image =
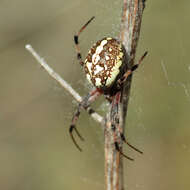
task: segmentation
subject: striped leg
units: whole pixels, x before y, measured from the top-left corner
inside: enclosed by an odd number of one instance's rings
[[[142,62],[145,57],[146,56],[148,52],[146,51],[143,55],[138,62],[138,63],[133,66],[132,67],[132,68],[126,71],[126,72],[120,80],[118,80],[118,84],[120,85],[125,82],[129,75],[131,75],[133,71],[135,71]]]
[[[138,149],[130,144],[125,138],[124,133],[123,135],[123,131],[120,125],[119,116],[119,106],[118,106],[120,102],[121,98],[121,92],[118,92],[114,97],[112,103],[111,116],[112,128],[114,135],[114,141],[116,142],[114,142],[116,150],[120,152],[121,155],[128,159],[133,161],[134,159],[129,157],[123,153],[119,146],[117,135],[118,133],[120,138],[123,142],[124,142],[130,147],[136,151],[142,154],[143,152]]]
[[[77,59],[78,59],[81,66],[85,65],[84,64],[83,60],[82,62],[82,57],[79,46],[79,39],[78,41],[80,33],[84,30],[87,26],[95,17],[94,16],[89,20],[88,21],[88,22],[82,26],[82,27],[76,35],[74,35],[74,41],[76,49],[77,55]]]
[[[84,98],[81,103],[79,103],[78,107],[72,119],[72,122],[69,129],[70,134],[71,138],[73,141],[75,145],[79,150],[79,151],[83,151],[82,150],[77,143],[74,137],[73,136],[73,131],[74,129],[76,133],[83,142],[84,140],[84,139],[80,134],[76,127],[76,123],[80,115],[81,109],[85,109],[90,114],[94,113],[94,110],[88,106],[90,105],[90,104],[95,101],[97,97],[99,97],[102,93],[103,92],[98,89],[96,89],[92,91],[85,97]]]
[[[134,159],[124,154],[121,149],[119,145],[118,132],[119,121],[118,105],[120,101],[121,93],[122,92],[118,92],[113,98],[112,102],[111,113],[110,112],[111,116],[111,125],[113,133],[114,139],[114,145],[116,150],[124,157],[132,161],[134,160]]]

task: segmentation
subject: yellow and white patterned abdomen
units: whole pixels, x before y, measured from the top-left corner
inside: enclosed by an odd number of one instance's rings
[[[85,65],[84,67],[87,78],[95,87],[100,88],[108,88],[113,85],[114,81],[115,82],[116,78],[120,72],[120,68],[123,62],[123,57],[124,55],[122,49],[122,45],[118,40],[111,38],[102,38],[104,39],[100,40],[93,45],[88,54],[85,60]]]

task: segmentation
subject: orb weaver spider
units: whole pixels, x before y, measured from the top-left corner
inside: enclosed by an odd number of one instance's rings
[[[117,151],[126,158],[130,160],[134,160],[133,159],[124,154],[119,146],[117,138],[118,137],[130,147],[142,154],[143,152],[139,150],[130,144],[126,139],[119,124],[118,109],[118,105],[121,99],[121,91],[123,87],[123,84],[126,80],[138,67],[142,62],[147,53],[146,51],[137,63],[130,69],[128,68],[126,63],[127,59],[125,47],[123,46],[121,42],[116,39],[110,37],[106,37],[101,40],[97,41],[90,49],[84,62],[83,63],[82,57],[79,46],[79,37],[81,33],[87,26],[95,17],[93,17],[86,23],[82,27],[76,35],[74,35],[74,41],[76,49],[77,54],[77,58],[80,64],[84,69],[87,79],[90,83],[94,85],[95,89],[88,93],[79,104],[77,109],[72,119],[72,122],[69,129],[70,135],[76,147],[81,151],[83,151],[77,143],[72,133],[74,129],[81,140],[85,140],[80,134],[76,127],[76,123],[80,115],[81,109],[85,109],[90,114],[94,113],[93,109],[89,107],[91,103],[95,101],[102,93],[111,104],[112,108],[111,110],[116,110],[116,117],[111,119],[111,126],[114,136],[114,145]]]

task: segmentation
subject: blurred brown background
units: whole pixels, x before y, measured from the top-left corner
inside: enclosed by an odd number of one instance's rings
[[[73,35],[92,15],[97,17],[81,36],[80,41],[83,55],[86,55],[87,51],[94,42],[105,36],[117,37],[119,31],[122,0],[117,1],[113,0],[83,0],[79,1],[61,0],[36,0],[32,1],[20,0],[9,1],[4,0],[0,2],[0,112],[0,190],[45,190],[104,189],[104,168],[103,133],[99,125],[90,118],[84,111],[77,125],[87,141],[79,143],[84,150],[81,154],[74,146],[69,136],[68,129],[72,116],[77,104],[69,94],[63,89],[43,70],[32,56],[24,48],[25,44],[30,43],[47,62],[83,96],[89,91],[90,87],[85,78],[84,74],[77,61],[73,41]],[[189,11],[190,7],[190,1],[184,0],[168,0],[152,1],[148,0],[144,14],[136,60],[148,49],[149,54],[142,65],[134,75],[126,129],[126,135],[130,142],[145,152],[143,156],[125,147],[124,151],[130,156],[135,158],[135,162],[125,161],[125,185],[128,189],[155,190],[178,189],[189,190],[190,186],[190,128],[190,62],[188,56],[190,49],[189,37],[190,29],[189,25],[190,17]],[[92,106],[100,113],[104,115],[106,111],[106,103],[103,97]]]

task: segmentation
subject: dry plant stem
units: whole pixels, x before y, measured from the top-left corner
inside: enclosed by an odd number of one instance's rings
[[[83,101],[82,100],[82,97],[67,83],[64,79],[51,68],[41,56],[40,58],[40,55],[34,50],[30,44],[27,44],[25,47],[34,57],[43,68],[47,71],[49,75],[55,79],[66,91],[72,95],[75,99],[76,100],[79,102]],[[104,120],[102,116],[101,116],[95,112],[91,114],[91,117],[96,121],[102,124]]]
[[[129,68],[134,64],[134,60],[138,41],[140,32],[140,29],[143,11],[145,4],[145,0],[123,0],[122,16],[120,33],[119,37],[125,47],[127,54],[128,62],[126,63]],[[119,153],[114,146],[114,141],[113,134],[111,131],[111,122],[110,113],[108,112],[105,124],[105,176],[106,190],[124,190],[123,171],[123,166],[122,157]],[[127,114],[127,109],[130,92],[130,88],[132,79],[132,76],[130,76],[125,83],[124,88],[121,95],[122,99],[119,106],[120,127],[124,130],[125,123],[125,119]]]

